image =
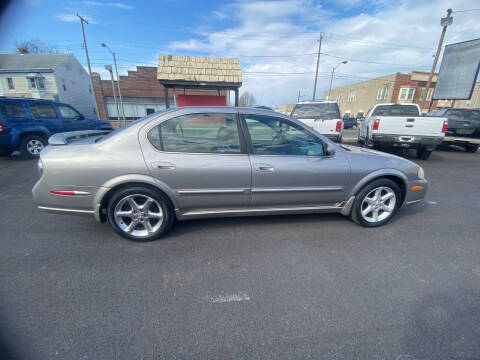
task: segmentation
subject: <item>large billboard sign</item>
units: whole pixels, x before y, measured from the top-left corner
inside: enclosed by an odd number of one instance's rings
[[[445,48],[437,82],[433,96],[434,100],[442,99],[451,100],[470,99],[473,91],[480,65],[480,39],[475,39],[469,41],[448,45]]]

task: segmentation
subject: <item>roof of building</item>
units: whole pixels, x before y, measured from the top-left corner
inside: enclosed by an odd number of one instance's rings
[[[169,55],[159,55],[157,79],[161,81],[174,82],[190,82],[237,84],[241,86],[242,80],[242,75],[240,61],[238,58],[223,58],[205,57],[191,56]]]
[[[13,70],[42,70],[46,69],[53,70],[67,58],[70,54],[0,54],[0,70]]]

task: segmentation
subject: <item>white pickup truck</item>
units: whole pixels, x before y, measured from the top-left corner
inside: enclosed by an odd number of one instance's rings
[[[447,119],[440,117],[433,117],[421,116],[420,107],[416,104],[412,103],[394,104],[377,104],[368,112],[366,117],[359,127],[358,142],[366,147],[371,147],[381,149],[398,147],[416,149],[417,158],[426,160],[437,145],[441,144],[444,139],[447,128]]]
[[[292,111],[291,116],[297,119],[321,134],[336,142],[341,142],[343,133],[343,121],[341,117],[337,102],[331,101],[311,101],[307,102],[300,102],[296,104]]]

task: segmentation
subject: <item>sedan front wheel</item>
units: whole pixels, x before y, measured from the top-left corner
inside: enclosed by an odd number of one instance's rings
[[[351,213],[351,218],[357,223],[366,227],[376,227],[384,225],[394,217],[398,210],[401,204],[401,193],[400,189],[396,183],[389,179],[379,179],[368,184],[357,194]]]

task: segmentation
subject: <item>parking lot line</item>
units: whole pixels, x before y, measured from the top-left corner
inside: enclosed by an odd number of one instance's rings
[[[214,297],[208,296],[206,299],[212,303],[221,303],[232,302],[245,301],[249,301],[250,299],[248,293],[244,292],[238,292],[238,293],[222,295],[212,296]]]

